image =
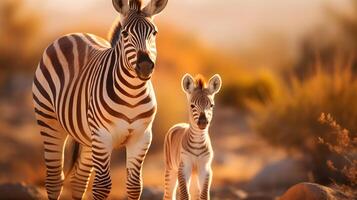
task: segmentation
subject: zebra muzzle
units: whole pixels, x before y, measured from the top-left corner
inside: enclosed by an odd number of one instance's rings
[[[150,79],[152,72],[153,74],[154,64],[147,53],[139,51],[138,54],[138,59],[137,63],[136,72],[139,78],[145,80],[146,80]]]
[[[138,64],[137,70],[136,71],[139,77],[140,78],[145,79],[150,78],[151,75],[153,71],[153,66],[155,65],[151,62],[144,61],[144,62]]]

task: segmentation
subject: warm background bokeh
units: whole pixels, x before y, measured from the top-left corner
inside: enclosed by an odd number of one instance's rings
[[[160,31],[157,39],[158,59],[153,81],[159,105],[154,127],[154,140],[144,166],[144,182],[146,188],[162,190],[163,176],[162,148],[164,135],[173,124],[187,120],[187,109],[185,96],[181,89],[180,82],[184,73],[201,73],[207,77],[219,72],[223,80],[223,88],[217,96],[217,104],[211,134],[215,154],[214,165],[213,193],[216,199],[236,199],[245,195],[273,197],[281,194],[290,186],[303,180],[328,185],[333,184],[356,187],[356,171],[352,172],[354,180],[341,170],[332,170],[326,163],[328,159],[335,163],[338,169],[351,165],[339,154],[332,151],[319,141],[319,136],[327,142],[337,141],[333,124],[319,121],[321,113],[330,113],[334,120],[349,131],[348,139],[357,137],[357,0],[224,0],[169,0],[168,8],[155,20]],[[117,15],[110,0],[0,0],[0,183],[21,182],[43,189],[45,173],[41,138],[36,128],[32,105],[31,86],[34,71],[43,51],[49,43],[59,36],[72,32],[89,32],[105,37]],[[122,151],[114,154],[112,168],[113,184],[112,199],[121,199],[125,193],[125,172],[123,162],[125,156]],[[355,158],[357,141],[352,142],[350,153]]]

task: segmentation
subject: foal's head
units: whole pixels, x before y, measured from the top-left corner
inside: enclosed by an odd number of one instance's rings
[[[194,78],[191,75],[185,74],[182,80],[182,87],[187,96],[189,104],[190,123],[194,128],[198,128],[202,130],[206,129],[210,123],[213,113],[213,109],[215,104],[214,99],[215,94],[220,90],[221,84],[221,77],[217,74],[211,77],[207,83],[201,75],[199,75]]]

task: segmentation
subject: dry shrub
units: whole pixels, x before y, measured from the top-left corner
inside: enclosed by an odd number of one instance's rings
[[[328,150],[317,143],[315,138],[327,138],[329,134],[329,127],[323,125],[316,120],[322,112],[326,112],[330,113],[338,119],[347,129],[351,131],[353,137],[357,131],[357,91],[357,81],[352,75],[350,68],[347,67],[343,68],[335,68],[333,72],[328,72],[320,69],[313,75],[305,80],[292,79],[292,88],[287,88],[285,93],[272,101],[266,106],[260,109],[255,110],[254,126],[259,134],[267,141],[272,144],[286,149],[292,152],[298,152],[305,156],[307,160],[311,160],[309,167],[315,175],[316,181],[323,183],[329,182],[330,173],[325,164],[327,158],[331,155]]]
[[[357,185],[357,160],[356,156],[357,150],[357,139],[356,135],[352,136],[348,130],[341,127],[331,115],[322,113],[318,121],[322,124],[328,125],[331,129],[329,137],[331,139],[324,139],[319,137],[319,143],[327,146],[330,152],[336,154],[343,159],[345,164],[340,167],[336,165],[334,161],[328,159],[326,162],[327,165],[331,170],[340,174],[345,178],[346,182],[344,183],[340,183],[334,180],[333,181],[335,186],[351,197],[353,196],[356,197],[357,193],[355,189]]]

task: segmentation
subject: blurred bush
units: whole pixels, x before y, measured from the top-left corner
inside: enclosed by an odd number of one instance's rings
[[[245,81],[243,80],[239,80],[229,83],[223,87],[218,98],[224,106],[230,106],[234,108],[238,111],[250,111],[252,105],[260,104],[264,104],[271,100],[274,96],[277,89],[276,86],[275,81],[272,77],[261,76],[257,75],[259,76],[251,78],[252,80]]]
[[[330,113],[345,127],[353,133],[357,132],[357,91],[357,81],[350,68],[346,67],[342,68],[335,68],[333,72],[328,72],[317,67],[317,71],[307,79],[302,81],[297,78],[292,78],[291,88],[277,98],[270,102],[265,107],[257,107],[255,110],[254,126],[258,133],[268,142],[276,146],[282,147],[292,152],[299,152],[306,156],[307,159],[312,159],[312,164],[311,168],[315,174],[317,181],[324,182],[329,182],[328,170],[325,165],[326,159],[329,155],[326,148],[322,147],[317,142],[318,137],[324,138],[328,137],[328,127],[320,124],[317,120],[322,112],[326,112]]]

